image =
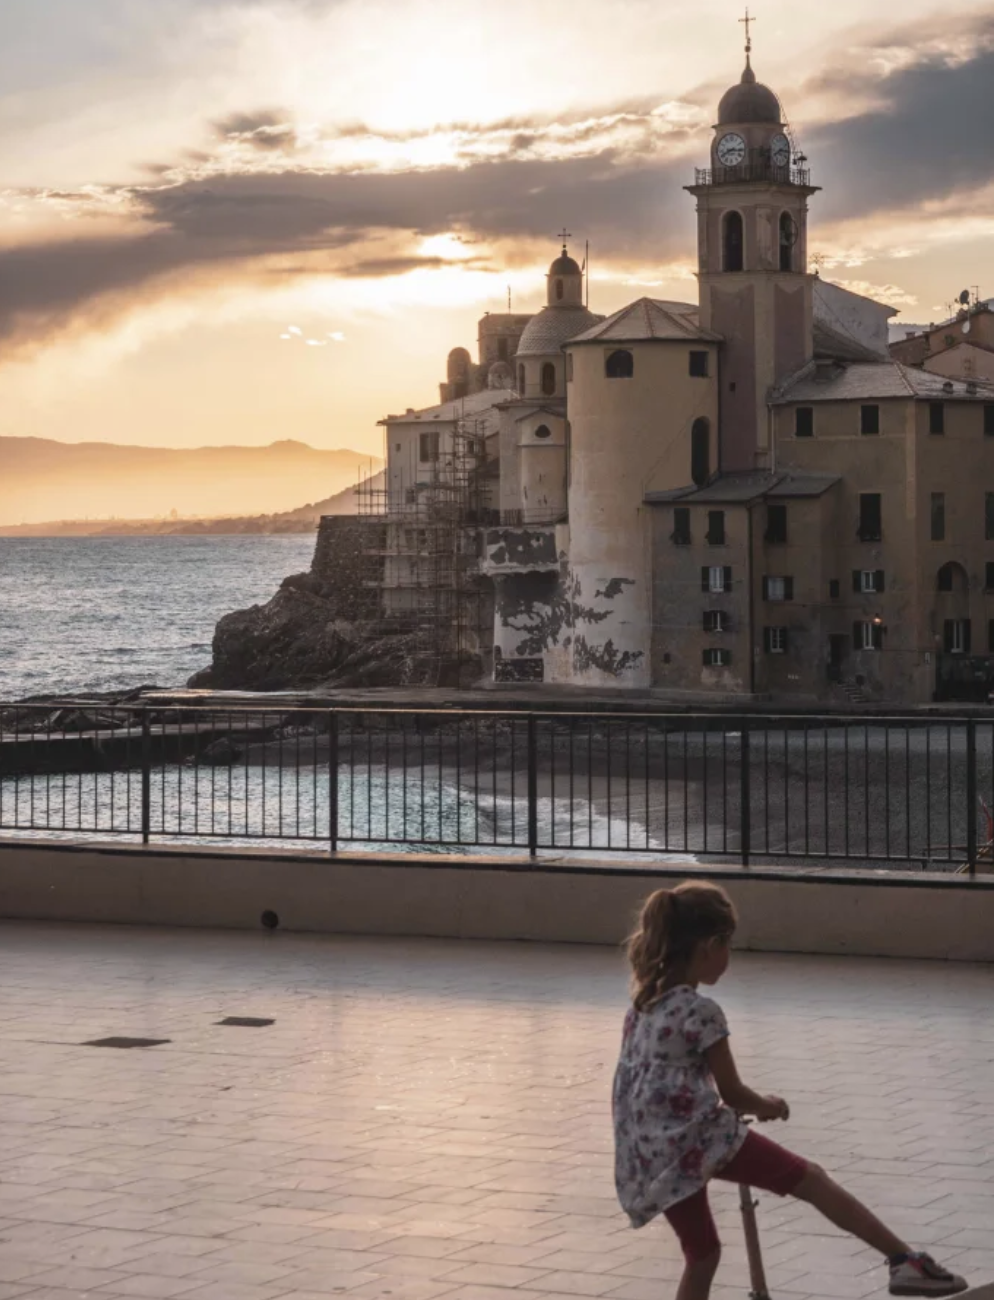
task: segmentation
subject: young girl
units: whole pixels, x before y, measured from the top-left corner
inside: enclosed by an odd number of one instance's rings
[[[824,1170],[749,1129],[741,1117],[744,1113],[763,1121],[788,1118],[788,1105],[781,1097],[756,1094],[740,1080],[729,1045],[727,1021],[717,1003],[697,992],[699,985],[715,985],[728,967],[737,914],[727,893],[715,884],[686,882],[671,890],[659,889],[645,901],[635,932],[628,941],[633,1005],[627,1013],[613,1091],[617,1194],[634,1227],[641,1227],[662,1212],[677,1233],[686,1261],[676,1300],[707,1300],[720,1256],[720,1244],[708,1202],[707,1183],[714,1177],[809,1202],[834,1224],[882,1253],[889,1263],[891,1295],[946,1296],[965,1289],[967,1283],[897,1237],[864,1206],[832,1180]]]

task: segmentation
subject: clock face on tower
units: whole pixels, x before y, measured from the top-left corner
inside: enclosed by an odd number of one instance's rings
[[[790,165],[791,153],[790,145],[786,136],[782,134],[776,134],[770,142],[770,154],[773,165],[779,168],[784,168]]]
[[[726,133],[718,142],[716,151],[719,162],[726,167],[735,167],[741,164],[746,156],[746,142],[738,133]]]

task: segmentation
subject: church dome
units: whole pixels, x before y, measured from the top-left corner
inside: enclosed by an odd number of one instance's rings
[[[781,124],[782,114],[778,98],[772,90],[757,81],[748,61],[739,84],[730,88],[721,99],[718,110],[718,125],[760,123]]]
[[[551,264],[548,275],[554,276],[578,275],[582,274],[581,268],[575,260],[566,253],[564,248],[563,253]]]
[[[603,320],[603,316],[594,313],[582,306],[554,305],[545,308],[532,317],[521,336],[516,354],[517,358],[531,356],[546,356],[558,353],[564,344]]]

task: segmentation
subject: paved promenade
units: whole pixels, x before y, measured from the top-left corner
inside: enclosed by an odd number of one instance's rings
[[[0,1300],[136,1297],[194,1300],[308,1300],[337,1295],[375,1300],[551,1300],[581,1297],[659,1300],[672,1296],[681,1265],[665,1224],[631,1231],[613,1199],[609,1091],[626,991],[620,954],[604,949],[452,942],[0,924]],[[744,1073],[757,1087],[780,1090],[793,1104],[792,1122],[771,1132],[836,1171],[899,1229],[978,1283],[994,1277],[994,975],[990,968],[859,960],[742,955],[720,989]],[[857,1300],[885,1292],[885,1271],[873,1254],[828,1229],[805,1207],[763,1196],[759,1214],[773,1299]],[[714,1300],[745,1299],[747,1285],[735,1193],[722,1187],[712,1193],[727,1247]],[[83,1045],[110,1037],[168,1040],[157,1046],[127,1049]],[[273,1020],[269,1025],[221,1025],[226,1016]]]

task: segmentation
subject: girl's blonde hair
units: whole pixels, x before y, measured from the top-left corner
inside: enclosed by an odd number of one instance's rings
[[[707,882],[686,881],[672,889],[660,889],[651,894],[644,903],[635,929],[627,941],[627,953],[631,966],[631,997],[637,1011],[647,1010],[662,996],[664,983],[671,974],[689,961],[698,943],[712,938],[731,939],[736,927],[737,915],[730,897],[720,886]]]

